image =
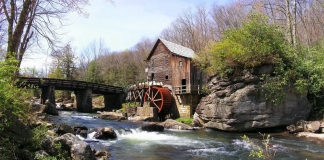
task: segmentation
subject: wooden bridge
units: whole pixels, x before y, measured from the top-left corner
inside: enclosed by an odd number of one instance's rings
[[[41,102],[43,105],[47,99],[51,103],[55,103],[55,90],[69,90],[74,92],[76,96],[77,110],[80,112],[92,112],[92,94],[99,94],[104,95],[105,110],[117,109],[121,108],[122,100],[124,93],[124,89],[121,87],[114,86],[101,84],[82,81],[70,80],[59,79],[49,78],[37,78],[23,77],[19,77],[19,79],[16,83],[18,87],[25,88],[42,88],[41,98]]]

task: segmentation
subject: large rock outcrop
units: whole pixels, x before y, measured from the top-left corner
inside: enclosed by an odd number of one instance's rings
[[[259,83],[261,75],[271,73],[274,69],[270,66],[265,66],[245,72],[239,77],[227,78],[213,77],[207,86],[212,92],[207,96],[202,98],[196,109],[194,117],[194,123],[201,126],[228,131],[234,131],[238,132],[258,130],[259,129],[286,126],[295,123],[300,120],[306,119],[310,111],[311,107],[305,94],[299,94],[292,85],[286,87],[283,91],[286,95],[282,103],[275,105],[269,101],[266,100],[264,91]]]

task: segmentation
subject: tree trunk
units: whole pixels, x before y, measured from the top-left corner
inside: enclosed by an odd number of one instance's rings
[[[292,42],[292,35],[291,20],[290,5],[290,0],[286,0],[286,4],[285,8],[286,12],[286,33],[287,39],[291,44]]]
[[[25,0],[16,26],[15,27],[14,31],[10,33],[8,33],[8,41],[7,54],[6,59],[10,58],[14,58],[13,57],[19,60],[18,54],[18,48],[19,48],[25,26],[28,19],[28,14],[30,10],[30,7],[32,3],[32,0]],[[17,9],[16,8],[13,1],[15,0],[13,0],[10,2],[12,8],[10,8],[11,12],[9,23],[13,23],[8,26],[13,26],[14,21],[12,19],[16,18],[15,17],[15,11],[11,11],[13,10]]]
[[[296,19],[297,19],[296,16],[297,16],[296,9],[296,0],[294,0],[293,3],[293,18],[292,33],[292,42],[294,46],[295,48],[296,46],[296,42],[297,44],[296,39],[296,24],[297,26]]]

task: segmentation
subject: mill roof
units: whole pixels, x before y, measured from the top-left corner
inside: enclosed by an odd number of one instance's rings
[[[151,59],[149,58],[151,57],[159,42],[161,41],[166,47],[168,49],[174,54],[188,58],[193,58],[195,55],[194,51],[191,49],[174,43],[161,38],[159,38],[155,44],[149,55],[147,59]]]

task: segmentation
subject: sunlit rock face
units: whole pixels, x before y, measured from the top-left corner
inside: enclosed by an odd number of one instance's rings
[[[292,85],[287,87],[282,91],[286,93],[283,103],[276,105],[265,99],[265,92],[259,83],[261,75],[264,74],[271,73],[274,69],[270,66],[265,66],[245,72],[240,77],[226,78],[215,77],[210,80],[207,87],[212,91],[208,96],[202,98],[196,109],[194,117],[194,121],[196,125],[204,126],[204,127],[237,132],[250,131],[267,128],[286,126],[297,122],[298,120],[307,119],[309,113],[311,109],[311,107],[306,95],[298,93]]]

